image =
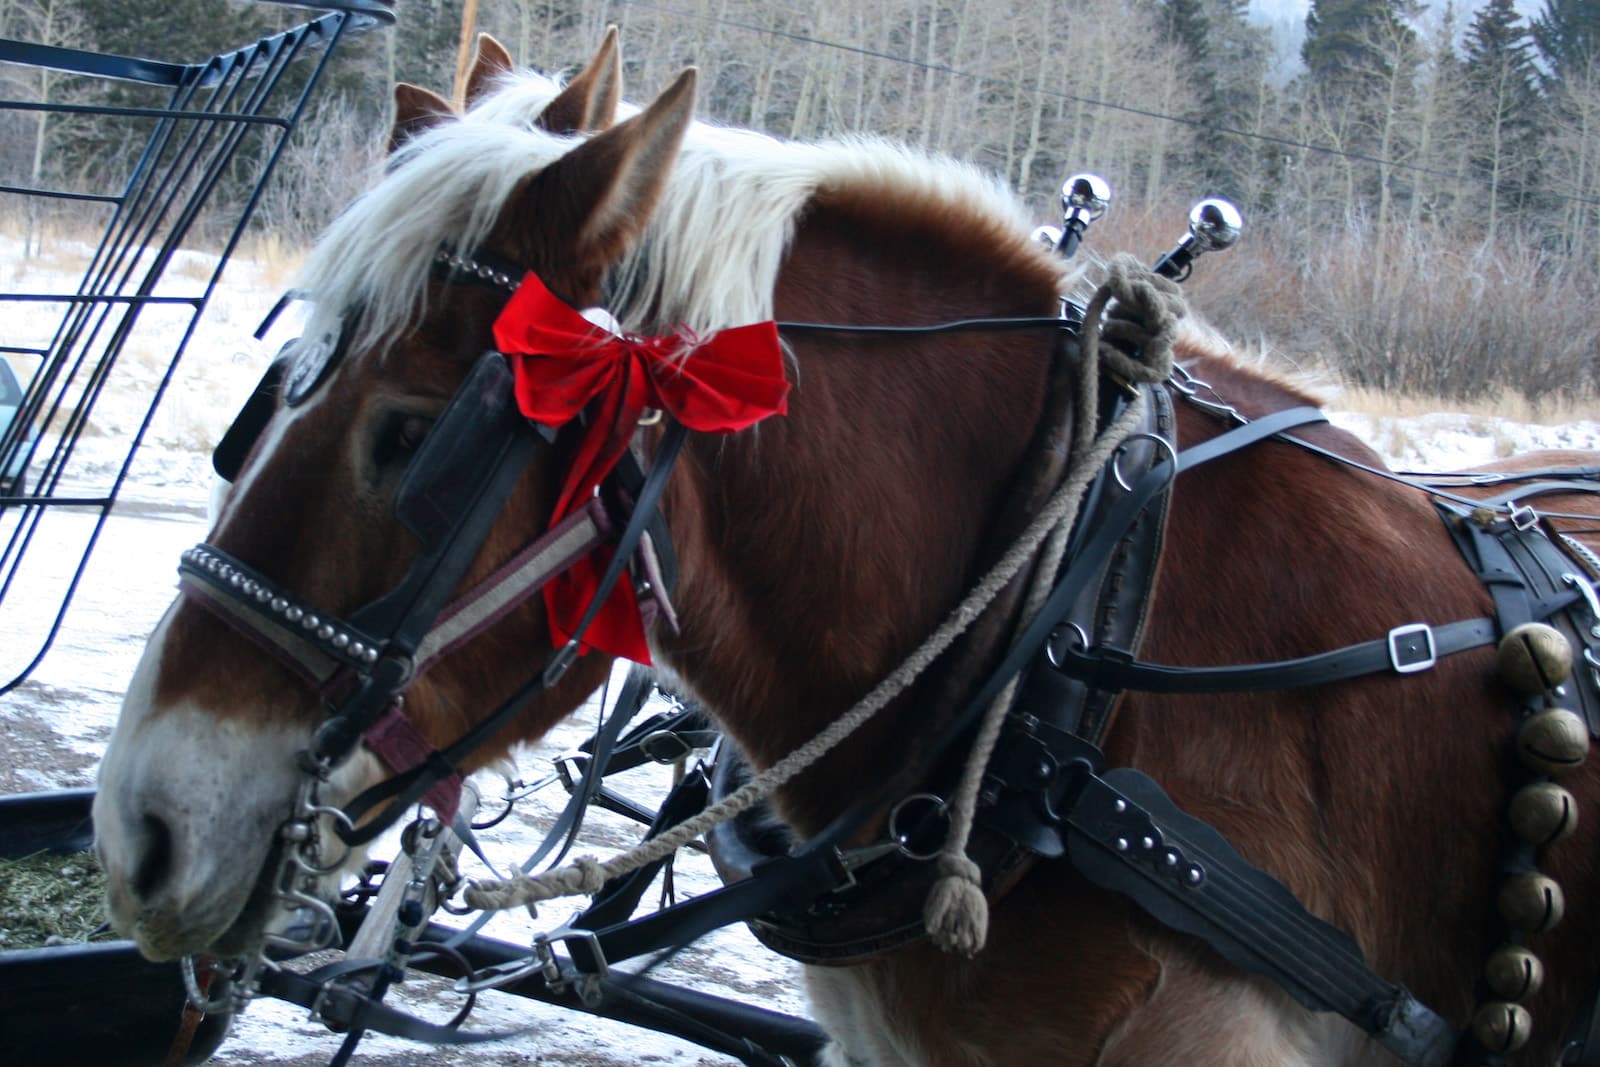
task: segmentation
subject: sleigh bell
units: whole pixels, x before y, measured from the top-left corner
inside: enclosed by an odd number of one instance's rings
[[[1572,645],[1560,631],[1545,623],[1527,623],[1513,628],[1500,642],[1497,651],[1497,668],[1503,679],[1518,691],[1529,694],[1538,694],[1560,685],[1570,676],[1573,660]]]
[[[1531,1015],[1525,1008],[1513,1003],[1496,1001],[1483,1004],[1475,1012],[1472,1018],[1472,1032],[1479,1042],[1487,1050],[1493,1053],[1502,1054],[1515,1052],[1526,1043],[1530,1035],[1532,1023]]]
[[[1588,728],[1584,720],[1572,711],[1560,708],[1549,708],[1529,716],[1518,729],[1516,743],[1518,756],[1525,767],[1537,773],[1558,777],[1579,767],[1585,760],[1589,746]]]
[[[1578,811],[1574,796],[1562,787],[1550,782],[1539,782],[1525,786],[1514,794],[1509,804],[1509,821],[1518,838],[1538,848],[1556,844],[1570,835],[1577,826]]]
[[[1497,905],[1501,915],[1511,927],[1530,933],[1541,933],[1553,929],[1564,918],[1565,902],[1561,887],[1552,879],[1538,871],[1527,871],[1512,876],[1503,883],[1497,898]]]
[[[1522,1001],[1536,994],[1542,986],[1544,978],[1544,968],[1540,959],[1526,948],[1514,945],[1504,945],[1491,955],[1485,965],[1484,978],[1489,989],[1497,996],[1509,1001]]]

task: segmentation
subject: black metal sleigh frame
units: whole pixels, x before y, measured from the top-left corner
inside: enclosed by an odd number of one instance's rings
[[[0,695],[15,687],[36,667],[54,640],[93,550],[197,324],[331,58],[345,37],[394,21],[389,0],[269,0],[309,9],[307,22],[237,49],[190,63],[165,62],[0,39],[0,65],[62,72],[76,84],[117,82],[169,91],[162,106],[140,107],[0,99],[0,111],[113,119],[131,144],[127,173],[107,175],[93,191],[0,184],[0,198],[12,205],[73,204],[89,219],[107,214],[98,244],[73,291],[0,293],[0,302],[34,308],[45,325],[35,337],[0,336],[0,351],[20,364],[27,380],[21,408],[0,437],[0,471],[21,471],[16,483],[0,493],[0,618],[9,634],[0,661]],[[97,404],[115,379],[128,344],[141,336],[142,313],[165,308],[185,319],[176,345],[158,357],[158,378],[132,431],[115,440],[115,462],[88,464],[80,449]],[[47,585],[58,607],[42,626],[23,622],[8,598],[20,588],[30,545],[41,537],[61,536],[49,521],[63,511],[94,516],[73,573]],[[220,253],[204,278],[192,285],[168,271],[242,151],[258,149],[260,162],[247,195],[231,219],[209,215],[226,233]],[[43,596],[35,583],[27,595],[36,602]]]

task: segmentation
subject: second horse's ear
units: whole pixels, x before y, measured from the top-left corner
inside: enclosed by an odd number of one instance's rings
[[[395,116],[388,142],[388,152],[392,154],[408,141],[425,131],[454,117],[455,111],[448,100],[428,89],[407,83],[398,83],[395,87]]]
[[[512,71],[515,65],[507,49],[495,37],[481,32],[477,38],[473,61],[466,76],[462,92],[463,109],[470,108],[492,91],[494,82],[501,76]]]
[[[621,98],[621,66],[618,27],[611,26],[592,60],[545,109],[536,121],[536,126],[557,134],[568,134],[604,130],[614,125]]]

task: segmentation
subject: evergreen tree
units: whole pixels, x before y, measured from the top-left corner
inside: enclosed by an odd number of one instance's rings
[[[1544,0],[1544,11],[1532,21],[1531,34],[1546,68],[1546,83],[1558,83],[1570,75],[1581,75],[1588,72],[1600,54],[1600,0]]]
[[[1158,0],[1156,7],[1156,23],[1159,33],[1163,39],[1181,46],[1198,71],[1209,74],[1208,61],[1210,54],[1210,25],[1201,0]]]
[[[1268,31],[1252,22],[1249,0],[1202,0],[1208,34],[1206,63],[1213,74],[1204,103],[1209,124],[1244,131],[1259,132],[1263,112],[1271,98],[1269,72],[1274,58]],[[1250,138],[1202,137],[1199,150],[1203,161],[1204,194],[1242,198],[1247,188],[1256,186],[1264,163],[1282,161],[1280,152]]]
[[[1387,79],[1393,72],[1393,49],[1383,45],[1399,38],[1415,38],[1407,23],[1410,5],[1403,0],[1312,0],[1306,19],[1306,34],[1301,53],[1312,86],[1340,94],[1354,90],[1373,77]]]
[[[1180,49],[1185,61],[1184,78],[1194,91],[1194,106],[1183,116],[1209,128],[1245,129],[1252,126],[1269,58],[1265,33],[1249,24],[1248,0],[1158,0],[1153,9],[1155,27],[1161,40]],[[1245,171],[1251,168],[1254,144],[1214,133],[1194,139],[1193,149],[1177,162],[1188,169],[1182,184],[1200,194],[1238,196]]]
[[[1537,72],[1533,59],[1533,39],[1528,26],[1513,6],[1513,0],[1491,0],[1477,12],[1465,35],[1462,71],[1468,107],[1476,117],[1475,133],[1468,160],[1471,171],[1489,184],[1488,230],[1492,236],[1503,210],[1519,206],[1533,178],[1531,170],[1536,161]]]

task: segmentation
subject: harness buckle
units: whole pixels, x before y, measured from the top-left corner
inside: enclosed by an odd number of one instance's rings
[[[1387,638],[1390,663],[1395,673],[1408,674],[1428,670],[1436,664],[1437,652],[1434,634],[1431,626],[1425,623],[1418,623],[1395,627],[1389,631]]]
[[[654,762],[660,764],[672,764],[688,757],[693,752],[693,746],[679,734],[672,730],[657,730],[640,739],[639,748]]]
[[[548,987],[554,990],[571,987],[584,1003],[592,1008],[597,1003],[600,995],[599,983],[609,975],[610,968],[601,946],[597,932],[567,925],[547,933],[536,935],[533,941],[534,952],[541,964],[542,975]],[[554,952],[554,945],[557,941],[566,942],[573,972],[565,972]],[[580,954],[572,950],[580,945],[587,956],[586,961],[579,958]]]
[[[1514,528],[1520,532],[1525,532],[1535,527],[1539,520],[1539,513],[1533,507],[1517,503],[1514,501],[1509,504],[1510,509],[1509,518]]]

